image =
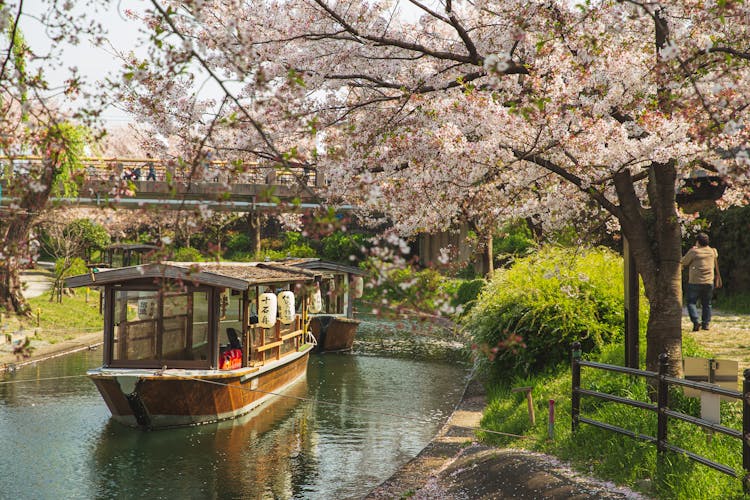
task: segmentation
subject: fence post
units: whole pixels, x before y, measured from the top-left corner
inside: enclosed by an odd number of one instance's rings
[[[666,446],[667,442],[667,416],[666,411],[668,404],[668,384],[666,380],[667,371],[667,367],[669,356],[665,353],[661,353],[659,357],[657,393],[657,461],[660,466],[662,462],[664,453],[667,450]]]
[[[743,422],[742,441],[743,467],[745,470],[745,475],[743,479],[743,488],[746,493],[750,491],[750,405],[750,369],[745,369],[743,373],[744,377],[743,384]]]
[[[571,411],[571,417],[572,432],[575,433],[577,431],[579,423],[580,405],[580,396],[579,392],[580,386],[580,366],[579,362],[581,357],[581,343],[577,341],[572,344],[571,358],[572,378]]]

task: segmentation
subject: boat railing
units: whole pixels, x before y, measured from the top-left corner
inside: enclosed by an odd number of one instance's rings
[[[269,361],[278,360],[287,355],[298,350],[304,343],[304,338],[305,332],[300,315],[296,315],[295,319],[290,325],[283,325],[278,320],[272,328],[266,328],[256,325],[250,325],[249,332],[251,343],[251,353],[248,362],[249,366],[254,366],[261,365]]]

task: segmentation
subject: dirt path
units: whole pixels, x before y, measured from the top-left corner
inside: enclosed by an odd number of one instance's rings
[[[738,380],[742,380],[742,373],[744,369],[750,368],[750,316],[714,311],[712,316],[711,329],[707,331],[703,330],[692,332],[692,324],[685,312],[682,324],[684,335],[694,338],[700,345],[713,354],[716,359],[738,360],[739,368]]]

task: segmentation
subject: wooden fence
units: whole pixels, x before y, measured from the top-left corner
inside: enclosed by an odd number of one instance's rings
[[[682,379],[667,375],[668,354],[660,354],[658,372],[640,370],[619,366],[581,360],[581,344],[575,341],[572,348],[571,364],[572,370],[572,397],[571,401],[572,429],[573,433],[577,432],[580,422],[654,444],[657,448],[657,460],[661,464],[665,453],[669,451],[684,455],[692,460],[736,478],[741,475],[732,468],[671,444],[668,439],[669,423],[671,419],[683,421],[705,429],[739,439],[742,443],[743,483],[746,493],[750,488],[750,369],[744,370],[743,392],[726,389],[713,384]],[[669,386],[683,387],[743,401],[743,429],[739,430],[669,409]],[[580,415],[581,396],[590,397],[634,407],[657,413],[657,435],[653,436],[637,433],[618,426],[584,417]],[[657,380],[656,404],[634,400],[606,393],[581,388],[581,367],[597,369]]]

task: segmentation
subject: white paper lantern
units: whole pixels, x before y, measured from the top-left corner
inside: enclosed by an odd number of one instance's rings
[[[265,328],[271,328],[276,324],[277,310],[277,298],[275,294],[266,292],[268,293],[262,293],[259,298],[258,323],[259,326]]]
[[[282,324],[291,324],[295,319],[295,298],[293,292],[289,291],[283,291],[278,294],[278,303],[280,320]]]
[[[361,298],[363,294],[364,284],[363,277],[359,276],[355,276],[352,280],[351,286],[352,290],[352,298]]]
[[[319,313],[322,309],[322,297],[320,288],[316,286],[310,297],[310,301],[309,312],[313,314]]]

